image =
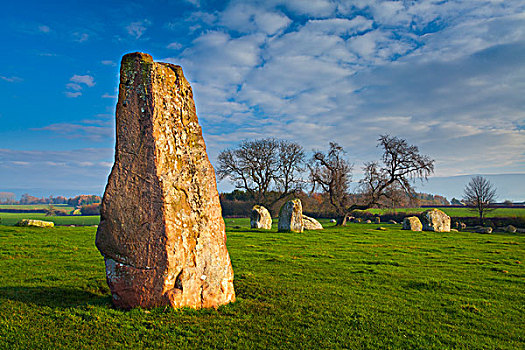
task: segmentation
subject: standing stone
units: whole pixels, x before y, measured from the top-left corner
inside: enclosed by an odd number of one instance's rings
[[[280,209],[278,225],[278,232],[303,232],[302,205],[300,199],[295,199],[285,203]]]
[[[309,217],[305,215],[302,215],[303,225],[305,230],[320,230],[324,229],[320,222],[313,218]]]
[[[515,226],[511,225],[509,225],[505,228],[505,232],[512,233],[516,233],[517,230]]]
[[[489,234],[493,232],[493,231],[492,227],[481,227],[476,230],[477,233],[485,234]]]
[[[45,228],[54,227],[54,222],[40,220],[28,219],[22,219],[16,223],[15,226],[34,227],[41,227]]]
[[[414,216],[410,217],[405,217],[403,221],[403,225],[402,229],[405,230],[418,231],[422,231],[422,224],[418,217]]]
[[[425,211],[421,215],[421,221],[423,225],[423,231],[446,232],[450,232],[450,226],[451,220],[449,216],[442,211],[438,209],[433,209]]]
[[[260,205],[255,205],[252,209],[250,222],[251,228],[258,229],[266,229],[268,230],[272,228],[272,219],[270,214],[268,210],[264,207]]]
[[[184,75],[180,66],[154,62],[151,56],[142,52],[124,55],[121,66],[119,92],[116,116],[116,143],[115,162],[108,180],[101,207],[101,221],[97,231],[96,245],[105,259],[107,280],[115,306],[126,309],[137,307],[148,308],[162,306],[199,308],[214,307],[234,301],[233,272],[226,245],[225,225],[222,218],[214,171],[209,161],[194,105],[192,90]]]

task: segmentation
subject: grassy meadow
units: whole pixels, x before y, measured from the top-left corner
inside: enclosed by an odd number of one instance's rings
[[[228,246],[235,273],[236,302],[215,310],[168,309],[120,311],[112,307],[105,277],[103,260],[94,246],[95,227],[60,227],[46,229],[0,226],[0,349],[177,348],[209,349],[220,348],[261,349],[273,348],[308,349],[314,348],[389,349],[525,349],[525,271],[523,266],[525,238],[524,234],[502,234],[409,232],[400,230],[400,225],[381,224],[388,230],[380,232],[375,224],[352,224],[338,229],[325,221],[326,230],[299,234],[249,229],[248,219],[227,219]]]
[[[0,212],[0,221],[2,225],[13,225],[22,219],[34,219],[38,220],[51,221],[55,223],[55,225],[69,225],[88,226],[97,225],[100,221],[100,215],[86,216],[47,216],[43,213],[6,213]]]

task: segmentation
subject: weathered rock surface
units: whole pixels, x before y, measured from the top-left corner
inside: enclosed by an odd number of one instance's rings
[[[410,217],[405,217],[403,221],[403,225],[402,229],[405,230],[418,231],[422,231],[423,226],[421,222],[418,217],[414,216]]]
[[[432,209],[426,211],[421,214],[421,220],[423,227],[423,231],[446,232],[450,232],[451,220],[449,216],[442,211],[438,209]]]
[[[316,219],[303,215],[302,217],[304,229],[307,230],[322,230],[323,228],[322,224],[318,221]]]
[[[16,226],[31,227],[41,227],[45,228],[54,227],[54,222],[44,221],[40,220],[26,219],[22,219],[16,223]]]
[[[302,205],[300,199],[295,199],[287,202],[281,207],[279,215],[278,227],[278,231],[283,232],[303,232],[304,228],[303,224]]]
[[[251,228],[260,229],[271,229],[272,225],[272,219],[270,214],[268,210],[264,207],[260,205],[255,205],[252,209],[250,221]]]
[[[481,227],[476,230],[477,233],[486,234],[491,234],[493,231],[492,227]]]
[[[515,226],[511,225],[508,225],[505,229],[506,232],[511,233],[516,233],[517,230]]]
[[[199,308],[214,307],[234,301],[233,272],[227,249],[224,222],[222,218],[214,171],[209,161],[194,105],[192,90],[184,76],[180,66],[164,63],[155,63],[149,55],[141,53],[131,53],[122,58],[116,120],[117,138],[115,160],[106,188],[101,207],[101,221],[97,231],[96,245],[105,259],[107,279],[115,305],[121,308],[169,306]]]

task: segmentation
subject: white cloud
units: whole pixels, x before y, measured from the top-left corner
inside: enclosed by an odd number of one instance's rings
[[[168,43],[167,48],[170,49],[177,50],[183,47],[182,46],[180,43],[176,42],[173,42],[169,44]]]
[[[262,8],[253,6],[245,3],[236,3],[228,8],[220,15],[220,23],[228,28],[242,33],[261,32],[269,35],[273,35],[285,28],[292,22],[286,15],[275,11],[273,12],[266,11]]]
[[[219,19],[210,23],[213,27],[194,40],[173,62],[182,64],[194,88],[198,110],[212,157],[220,150],[243,139],[270,136],[292,139],[309,148],[325,148],[331,139],[341,143],[356,163],[377,158],[376,139],[382,132],[397,135],[421,146],[422,152],[436,158],[440,168],[460,173],[474,169],[481,171],[497,170],[498,165],[514,171],[523,171],[524,164],[522,128],[524,118],[519,84],[524,78],[522,46],[525,42],[525,4],[515,1],[507,1],[496,5],[491,1],[467,2],[439,2],[423,0],[416,2],[384,1],[356,1],[350,6],[345,2],[311,1],[232,2],[224,12],[210,15]],[[285,16],[288,20],[266,28],[259,19],[265,14]],[[461,156],[450,156],[464,142],[472,143]],[[498,158],[498,162],[487,161],[482,165],[478,155],[485,153]],[[449,141],[454,147],[438,147]],[[469,153],[477,162],[468,161]]]
[[[85,33],[75,32],[73,35],[74,41],[81,43],[87,41],[89,38],[89,34]]]
[[[275,2],[278,4],[284,6],[296,14],[309,16],[317,18],[321,18],[328,17],[334,14],[337,8],[336,2],[328,0],[310,0],[306,1],[302,0],[281,0]]]
[[[115,95],[111,95],[107,93],[106,93],[102,95],[102,98],[108,98],[115,99],[118,97]]]
[[[117,65],[114,61],[110,60],[103,60],[102,59],[101,64],[111,66],[115,66]]]
[[[200,7],[201,5],[200,0],[184,0],[184,1],[193,5],[196,7]]]
[[[133,22],[129,24],[126,28],[127,31],[129,35],[133,36],[135,39],[139,39],[144,34],[147,29],[147,27],[152,24],[149,20],[145,19],[145,20]]]
[[[82,95],[82,93],[78,91],[79,92],[75,92],[67,91],[66,90],[65,95],[70,98],[74,98],[78,97]]]
[[[84,84],[88,86],[89,87],[93,87],[95,84],[94,79],[92,76],[88,75],[74,75],[70,78],[70,82],[71,81],[78,84]]]
[[[51,29],[49,26],[45,25],[40,25],[39,27],[38,25],[38,30],[43,33],[48,33],[52,30]]]

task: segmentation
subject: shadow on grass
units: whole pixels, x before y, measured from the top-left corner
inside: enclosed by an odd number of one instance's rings
[[[63,308],[75,307],[85,305],[104,305],[111,306],[111,296],[97,294],[80,289],[63,287],[32,287],[14,286],[12,287],[0,287],[0,299],[6,299],[34,305]]]

